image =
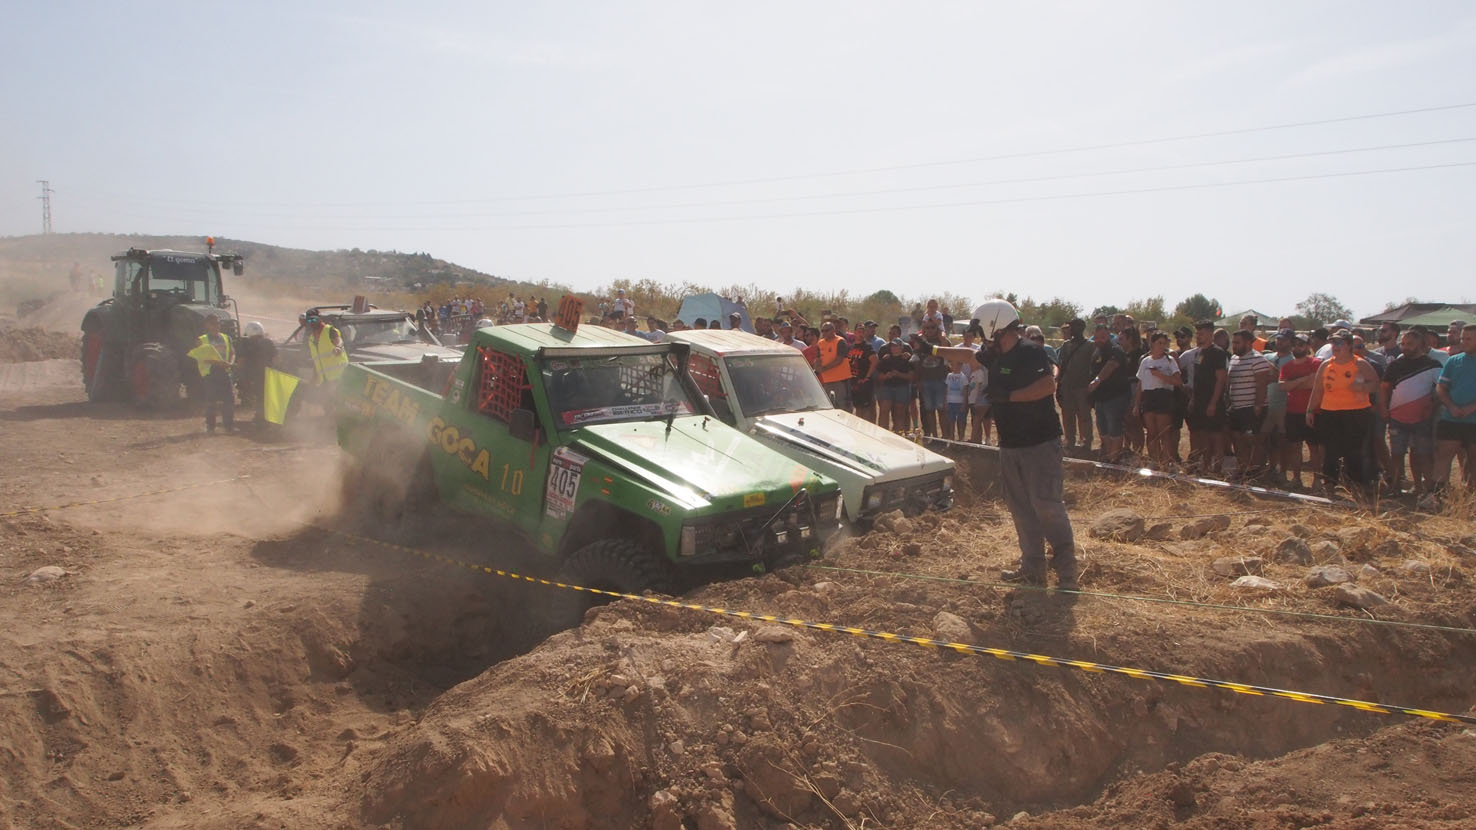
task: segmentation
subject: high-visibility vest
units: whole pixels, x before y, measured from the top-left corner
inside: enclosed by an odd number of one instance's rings
[[[320,332],[315,337],[309,332],[307,337],[309,348],[314,364],[314,368],[320,382],[332,382],[340,378],[349,359],[345,351],[336,351],[331,337],[338,332],[333,326],[325,324]]]
[[[219,336],[224,340],[224,352],[215,348],[211,342],[208,334],[199,335],[197,348],[191,351],[191,356],[196,356],[197,368],[202,377],[209,375],[214,364],[197,356],[200,352],[200,347],[209,347],[213,354],[207,353],[207,356],[213,356],[230,363],[233,358],[233,349],[230,337],[222,332]]]

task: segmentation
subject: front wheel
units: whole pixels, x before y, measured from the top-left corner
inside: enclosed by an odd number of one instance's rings
[[[672,568],[664,556],[631,539],[616,538],[596,541],[577,550],[567,558],[558,573],[557,580],[567,584],[624,594],[638,594],[647,590],[659,593],[674,593],[675,577]],[[613,597],[565,588],[554,588],[555,593],[548,606],[552,625],[558,629],[577,626],[591,607],[613,601]]]
[[[170,347],[157,343],[145,343],[136,348],[133,355],[131,378],[134,404],[140,407],[154,409],[168,408],[178,402],[180,382],[179,363]]]

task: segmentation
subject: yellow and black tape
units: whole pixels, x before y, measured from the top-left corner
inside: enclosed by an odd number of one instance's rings
[[[235,477],[148,491],[101,499],[87,500],[47,506],[22,508],[0,513],[0,518],[4,518],[33,513],[47,512],[76,507],[112,503],[146,497],[173,493],[210,486],[238,481],[249,478],[249,474]]]
[[[1401,715],[1449,723],[1476,724],[1476,716],[1443,712],[1312,693],[1099,663],[927,638],[750,612],[686,603],[675,600],[610,591],[563,583],[467,562],[414,548],[356,535],[332,528],[314,525],[319,529],[353,539],[408,553],[425,559],[490,575],[613,598],[633,600],[658,605],[808,629],[846,634],[861,637],[1015,661],[1026,661],[1041,666],[1077,669],[1082,671],[1172,682],[1183,686],[1222,690],[1245,695],[1277,698],[1310,704],[1342,706],[1376,714]]]

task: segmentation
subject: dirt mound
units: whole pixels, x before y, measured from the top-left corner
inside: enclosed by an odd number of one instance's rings
[[[15,363],[64,358],[76,358],[80,352],[80,337],[73,335],[50,331],[39,327],[0,329],[0,363]]]
[[[779,820],[821,826],[980,827],[1023,810],[1038,811],[1091,801],[1110,782],[1139,770],[1158,770],[1211,751],[1269,757],[1347,732],[1364,733],[1389,723],[1351,712],[951,654],[625,601],[593,611],[584,625],[451,690],[428,709],[417,730],[398,735],[368,764],[362,806],[368,822],[404,821],[407,826],[642,826],[755,827]],[[881,582],[823,577],[812,570],[709,587],[691,601],[929,637],[959,624],[974,642],[1022,650],[1376,698],[1467,701],[1476,647],[1398,633],[1372,640],[1338,628],[1300,637],[1273,632],[1226,632],[1213,622],[1179,624],[1167,655],[1150,613],[1103,627],[1110,615],[1067,597],[1015,594],[996,606],[963,589],[886,593]],[[1422,680],[1379,675],[1357,669],[1399,659]]]
[[[21,325],[37,327],[50,331],[68,333],[79,332],[84,314],[108,295],[93,296],[89,293],[60,292],[51,296],[40,302],[33,302],[17,310]]]
[[[1438,726],[1413,723],[1388,728],[1369,738],[1337,740],[1270,760],[1255,762],[1221,754],[1207,754],[1190,762],[1114,784],[1100,800],[1087,806],[1049,813],[1010,824],[1028,830],[1093,830],[1104,827],[1257,828],[1311,827],[1350,830],[1396,827],[1412,830],[1454,830],[1476,826],[1476,810],[1468,796],[1476,786],[1476,733]]]

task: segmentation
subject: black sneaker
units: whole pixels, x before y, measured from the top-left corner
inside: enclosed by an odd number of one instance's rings
[[[1017,570],[1004,570],[1001,574],[1001,580],[1005,582],[1037,587],[1044,587],[1047,582],[1043,573],[1028,571],[1022,568]]]

